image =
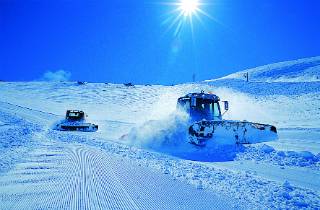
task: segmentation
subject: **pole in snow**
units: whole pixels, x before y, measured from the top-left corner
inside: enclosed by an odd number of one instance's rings
[[[244,78],[245,76],[247,83],[249,80],[249,76],[247,71],[244,75]]]

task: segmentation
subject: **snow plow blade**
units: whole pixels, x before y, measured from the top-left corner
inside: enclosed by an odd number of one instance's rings
[[[210,142],[213,142],[217,144],[250,144],[271,141],[278,139],[276,126],[266,124],[254,123],[246,121],[235,121],[223,120],[213,121],[203,120],[195,123],[189,127],[189,135],[188,133],[189,142],[198,146],[204,146]]]
[[[98,130],[98,125],[93,124],[89,123],[85,123],[85,124],[72,125],[64,124],[57,125],[56,130],[63,131],[77,131],[90,132],[94,132]]]

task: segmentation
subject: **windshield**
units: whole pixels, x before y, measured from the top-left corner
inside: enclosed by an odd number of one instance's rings
[[[214,120],[218,120],[221,119],[221,115],[220,108],[218,102],[214,102],[211,100],[197,99],[197,103],[193,110],[194,111],[193,116],[200,119]]]
[[[66,117],[67,119],[72,120],[79,120],[84,119],[84,113],[82,112],[67,112]]]
[[[71,112],[69,113],[69,117],[77,117],[81,114],[79,113],[77,113]]]

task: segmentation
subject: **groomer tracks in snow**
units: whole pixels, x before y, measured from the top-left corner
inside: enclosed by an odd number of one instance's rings
[[[239,208],[243,207],[230,198],[220,196],[211,191],[200,189],[181,181],[177,180],[170,176],[156,171],[137,163],[106,152],[99,148],[74,142],[59,141],[59,134],[55,132],[55,138],[48,134],[46,128],[34,133],[32,137],[33,147],[29,152],[20,157],[20,161],[10,170],[6,173],[2,173],[0,177],[0,209],[117,209],[212,209]],[[29,118],[34,123],[38,120],[38,127],[46,127],[42,123],[50,118],[49,114],[41,113],[34,117],[36,111],[8,104],[2,107],[1,112],[6,111],[6,115],[23,113],[24,120]],[[23,123],[14,126],[24,126]]]
[[[320,83],[319,79],[320,57],[269,65],[244,72],[249,72],[249,82],[244,81],[242,72],[225,78],[203,82],[170,86],[154,85],[150,86],[138,85],[130,88],[120,84],[89,83],[80,86],[73,82],[1,82],[0,87],[0,176],[0,209],[32,208],[88,208],[97,209],[101,208],[180,209],[200,208],[209,209],[220,208],[222,203],[224,208],[269,209],[320,209],[319,173],[320,169]],[[202,90],[215,93],[223,100],[229,100],[230,110],[224,115],[224,119],[243,120],[272,124],[278,128],[279,140],[260,144],[247,145],[223,150],[213,150],[209,153],[186,143],[181,151],[177,149],[178,131],[183,133],[176,122],[176,106],[177,98],[190,92],[199,92]],[[64,132],[53,131],[51,125],[64,118],[66,109],[81,109],[89,115],[88,120],[100,126],[96,133]],[[138,138],[133,142],[126,142],[121,137],[144,124],[151,125],[138,132],[145,138]]]

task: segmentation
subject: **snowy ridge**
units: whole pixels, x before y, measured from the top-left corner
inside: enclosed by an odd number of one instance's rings
[[[229,75],[216,80],[230,79],[238,79],[245,80],[244,74],[249,73],[249,80],[257,82],[311,82],[320,81],[320,56],[315,57],[300,59],[292,61],[288,61],[271,64],[245,70],[235,73]],[[215,81],[215,80],[206,80],[206,82]]]

